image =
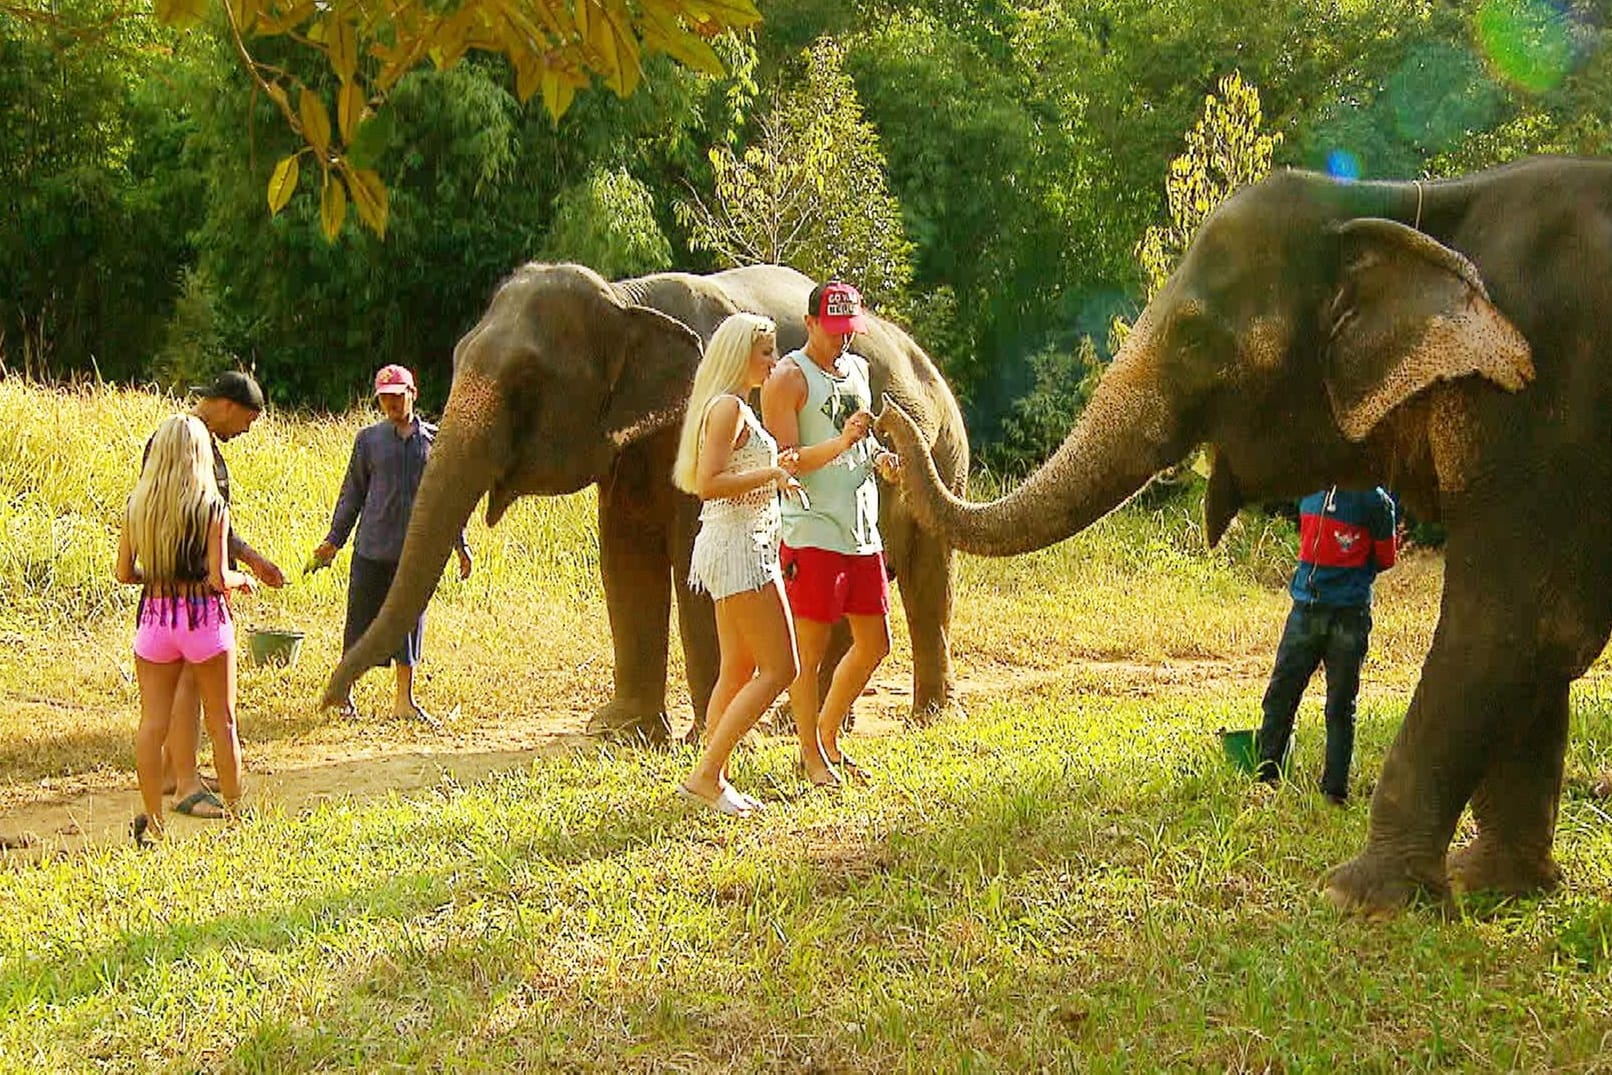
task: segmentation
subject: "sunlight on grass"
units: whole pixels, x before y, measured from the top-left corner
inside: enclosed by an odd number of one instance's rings
[[[954,1070],[982,1062],[1012,1070],[1075,1057],[1093,1068],[1226,1067],[1584,1066],[1599,1057],[1612,988],[1600,950],[1608,922],[1579,897],[1520,903],[1447,923],[1423,913],[1374,927],[1332,914],[1315,896],[1315,878],[1358,846],[1365,815],[1330,809],[1308,790],[1256,798],[1213,752],[1210,713],[1186,701],[1089,698],[1068,682],[1063,703],[1009,696],[965,721],[866,745],[877,786],[774,804],[764,819],[741,825],[685,812],[668,792],[691,755],[580,752],[468,787],[365,805],[335,802],[301,817],[259,816],[236,828],[143,854],[122,847],[1,875],[0,1057],[54,1068],[91,1054],[118,1066],[143,1056],[182,1057],[205,1068],[545,1066]],[[1564,808],[1562,861],[1604,885],[1612,832],[1582,799]],[[738,780],[795,789],[788,748],[772,743],[740,754]],[[1364,720],[1360,765],[1376,767],[1393,719],[1373,713]],[[1606,750],[1612,722],[1601,708],[1585,732]]]
[[[0,1069],[174,1070],[1200,1070],[1591,1069],[1603,1064],[1612,1002],[1612,818],[1588,786],[1612,761],[1612,691],[1597,674],[1578,684],[1557,851],[1570,884],[1548,900],[1464,903],[1448,921],[1421,910],[1382,926],[1337,917],[1318,896],[1317,878],[1361,847],[1369,795],[1431,635],[1443,572],[1437,554],[1416,553],[1380,582],[1349,810],[1332,810],[1313,792],[1323,737],[1314,693],[1301,710],[1292,784],[1262,796],[1218,754],[1217,728],[1251,726],[1287,605],[1292,528],[1245,515],[1217,551],[1204,550],[1196,503],[1142,501],[1055,548],[1006,561],[960,557],[953,646],[961,677],[974,686],[967,718],[856,745],[877,779],[842,795],[804,794],[786,741],[756,736],[734,759],[734,779],[772,804],[748,825],[688,814],[669,792],[693,754],[581,749],[541,758],[481,782],[257,815],[142,854],[122,845],[0,868]],[[182,401],[126,390],[44,391],[0,380],[0,772],[14,797],[57,777],[132,786],[132,591],[111,581],[118,518],[147,432]],[[468,737],[483,722],[583,713],[609,696],[611,647],[599,582],[593,494],[519,502],[495,531],[471,522],[476,575],[445,580],[430,608],[421,699],[449,717],[448,737]],[[324,532],[361,414],[312,419],[272,414],[228,447],[240,531],[289,572],[291,585],[243,600],[242,623],[306,630],[303,657],[293,669],[242,667],[244,749],[368,747],[373,725],[335,721],[312,706],[339,652],[348,560],[308,578],[299,569]],[[910,648],[898,616],[892,674],[910,675]],[[380,704],[390,686],[369,676],[359,700]],[[688,707],[674,648],[672,705]]]

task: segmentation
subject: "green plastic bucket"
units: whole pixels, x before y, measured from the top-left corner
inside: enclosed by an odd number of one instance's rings
[[[255,629],[248,633],[248,650],[252,663],[260,665],[281,665],[289,667],[296,663],[304,640],[304,633],[300,631]]]
[[[1259,762],[1258,729],[1236,730],[1221,729],[1217,732],[1223,752],[1232,765],[1239,770],[1251,774],[1257,771]],[[1279,766],[1282,773],[1287,774],[1291,761],[1294,737],[1290,735],[1287,746]]]

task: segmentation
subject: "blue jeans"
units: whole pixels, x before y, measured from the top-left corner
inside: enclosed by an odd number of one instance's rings
[[[1295,604],[1286,623],[1262,706],[1264,717],[1259,735],[1260,779],[1276,779],[1278,762],[1287,748],[1301,696],[1317,666],[1326,665],[1326,741],[1325,762],[1320,786],[1323,793],[1341,799],[1346,797],[1354,739],[1356,706],[1361,666],[1367,651],[1372,623],[1369,607],[1335,608]]]

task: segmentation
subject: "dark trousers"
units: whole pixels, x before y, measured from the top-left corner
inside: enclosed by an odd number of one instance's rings
[[[373,560],[354,554],[351,563],[343,652],[351,649],[376,617],[387,594],[398,567],[396,562]],[[417,665],[420,660],[423,642],[424,616],[422,612],[389,660],[404,665]],[[377,667],[390,662],[383,660]]]
[[[1356,706],[1361,666],[1367,651],[1372,623],[1369,607],[1335,608],[1295,604],[1286,623],[1262,706],[1264,717],[1259,736],[1261,778],[1274,779],[1291,735],[1298,706],[1309,680],[1319,665],[1326,665],[1326,752],[1320,790],[1339,799],[1346,797],[1354,739]]]

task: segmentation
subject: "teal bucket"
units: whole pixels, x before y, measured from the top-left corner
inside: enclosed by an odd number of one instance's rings
[[[1217,732],[1224,755],[1236,769],[1249,774],[1255,773],[1259,765],[1258,729],[1240,730],[1230,730],[1222,729]],[[1288,773],[1292,756],[1293,736],[1290,737],[1279,767],[1284,776]]]

